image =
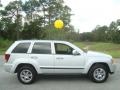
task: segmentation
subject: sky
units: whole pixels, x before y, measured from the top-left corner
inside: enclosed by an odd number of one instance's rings
[[[113,21],[117,21],[115,20],[120,19],[120,0],[64,0],[66,4],[70,7],[71,7],[73,15],[74,14],[76,15],[72,16],[72,26],[73,24],[78,31],[79,28],[79,32],[88,32],[92,30],[97,26],[95,25],[108,25]]]
[[[120,0],[64,0],[65,4],[69,6],[72,10],[72,12],[70,13],[74,14],[71,18],[71,23],[75,28],[77,32],[79,30],[80,33],[85,32],[89,32],[93,30],[96,26],[97,25],[106,25],[110,26],[108,25],[113,21],[117,21],[115,20],[120,19]],[[1,0],[2,4],[7,5],[9,1],[13,1],[11,0]]]

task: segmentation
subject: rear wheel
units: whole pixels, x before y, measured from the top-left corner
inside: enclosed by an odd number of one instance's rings
[[[105,66],[101,64],[97,64],[93,66],[90,70],[88,74],[90,79],[95,82],[100,83],[105,82],[107,80],[109,73],[108,75],[108,71],[106,67],[107,66]]]
[[[36,70],[32,67],[28,66],[24,66],[20,68],[17,74],[18,79],[21,83],[25,84],[29,84],[34,82],[36,78],[37,74]]]

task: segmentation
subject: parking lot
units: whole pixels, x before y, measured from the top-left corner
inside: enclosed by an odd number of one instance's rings
[[[92,82],[84,76],[83,75],[69,76],[39,76],[38,80],[34,83],[30,85],[24,85],[20,83],[17,79],[17,76],[16,75],[5,72],[3,66],[4,63],[3,56],[0,56],[0,90],[120,90],[120,61],[118,58],[117,61],[117,66],[116,73],[112,75],[110,75],[110,76],[106,82],[104,83],[94,83]]]

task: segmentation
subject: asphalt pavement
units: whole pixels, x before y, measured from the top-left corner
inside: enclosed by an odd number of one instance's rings
[[[0,90],[120,90],[120,59],[117,59],[117,64],[116,64],[117,66],[116,73],[112,75],[110,75],[107,81],[103,83],[94,83],[89,80],[89,79],[82,75],[68,76],[49,76],[51,75],[47,76],[39,76],[38,80],[35,83],[28,85],[21,84],[17,79],[17,76],[14,74],[9,73],[4,71],[3,65],[4,63],[3,56],[0,56]]]

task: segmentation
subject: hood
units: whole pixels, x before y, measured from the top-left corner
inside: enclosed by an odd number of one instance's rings
[[[111,58],[113,57],[107,54],[102,53],[100,52],[88,51],[87,54],[88,57],[102,57]]]

